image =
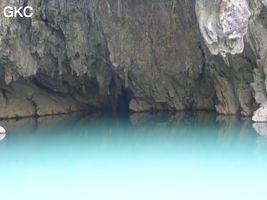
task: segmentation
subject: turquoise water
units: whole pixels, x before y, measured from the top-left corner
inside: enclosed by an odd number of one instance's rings
[[[199,113],[192,115],[183,113],[173,114],[163,113],[153,114],[145,113],[132,115],[128,117],[116,117],[96,113],[88,116],[80,115],[71,115],[14,121],[8,121],[0,122],[0,125],[6,128],[8,133],[0,143],[0,198],[4,200],[15,200],[19,199],[32,200],[73,200],[104,200],[108,199],[121,200],[208,200],[267,200],[267,138],[258,134],[253,128],[250,119],[241,119],[237,117],[225,117],[207,113]]]

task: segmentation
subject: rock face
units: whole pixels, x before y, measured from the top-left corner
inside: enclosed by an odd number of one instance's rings
[[[247,71],[245,77],[249,74],[253,74],[253,81],[247,79],[245,84],[239,84],[243,91],[236,91],[238,97],[240,94],[239,103],[242,109],[241,114],[250,115],[253,109],[254,108],[247,105],[253,105],[253,102],[260,104],[266,103],[266,90],[264,70],[266,55],[266,6],[266,2],[258,0],[253,1],[239,0],[218,0],[214,1],[208,0],[198,0],[196,3],[196,11],[202,35],[211,53],[215,55],[220,54],[223,56],[224,62],[230,67],[238,66],[241,70],[242,65],[246,65],[250,72]],[[225,107],[217,107],[217,111],[225,111]],[[225,90],[224,95],[230,97],[232,96]],[[259,120],[259,114],[256,118],[254,115],[253,120]],[[235,54],[239,53],[243,53],[238,58]],[[227,103],[232,106],[236,103]],[[245,40],[246,46],[244,46],[244,38]],[[230,112],[220,112],[226,114]],[[227,53],[234,54],[232,55],[227,55]],[[235,106],[230,109],[233,110],[236,106]],[[250,86],[253,90],[252,94]],[[251,86],[245,85],[248,83]]]
[[[198,0],[194,1],[174,0],[156,0],[152,1],[134,0],[53,0],[49,1],[41,0],[30,0],[14,1],[0,0],[0,118],[8,118],[55,114],[84,110],[100,109],[119,110],[123,104],[133,111],[168,110],[214,110],[222,114],[236,114],[251,115],[262,104],[267,100],[265,79],[267,74],[267,10],[265,0],[255,0],[251,1],[239,0]],[[24,6],[28,5],[34,7],[34,14],[32,18],[5,18],[1,12],[6,5]]]
[[[219,1],[209,0],[197,0],[196,3],[196,11],[200,27],[201,32],[210,51],[215,55],[220,54],[225,57],[227,53],[235,54],[242,53],[244,49],[244,37],[247,32],[248,28],[249,19],[251,15],[248,4],[246,0],[223,0]]]
[[[89,110],[96,108],[110,108],[113,97],[109,94],[112,87],[116,87],[116,82],[113,72],[112,66],[109,60],[109,53],[106,41],[104,36],[93,4],[83,1],[76,4],[72,1],[63,1],[58,0],[54,1],[4,1],[0,2],[0,10],[2,11],[5,6],[10,5],[19,7],[29,5],[33,7],[35,15],[31,18],[5,18],[1,12],[0,21],[1,28],[0,33],[1,40],[0,45],[1,84],[0,107],[0,118],[9,118],[25,116],[57,114],[88,109]],[[116,95],[116,90],[112,95]]]

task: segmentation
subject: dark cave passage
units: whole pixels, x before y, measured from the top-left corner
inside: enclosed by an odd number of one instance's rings
[[[129,95],[129,91],[127,89],[123,89],[121,93],[122,94],[117,97],[116,112],[118,114],[129,114],[129,98],[130,100]]]

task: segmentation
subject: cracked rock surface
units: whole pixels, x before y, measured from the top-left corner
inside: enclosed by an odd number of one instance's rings
[[[24,6],[29,5],[34,8],[34,15],[31,19],[21,18],[5,18],[0,11],[0,118],[8,118],[66,113],[83,110],[103,109],[115,110],[122,104],[126,103],[131,111],[172,110],[214,110],[222,114],[235,114],[250,115],[266,102],[267,48],[267,10],[265,0],[254,0],[250,1],[240,0],[198,0],[194,1],[176,0],[156,0],[152,1],[134,0],[23,0],[0,0],[0,10],[9,5]]]

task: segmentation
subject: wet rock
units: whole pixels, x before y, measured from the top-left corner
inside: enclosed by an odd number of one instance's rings
[[[68,113],[78,111],[82,111],[87,109],[90,110],[90,107],[87,105],[83,105],[70,96],[66,94],[52,93],[42,88],[37,87],[35,84],[25,82],[25,81],[21,80],[11,84],[9,88],[3,92],[1,96],[0,103],[1,107],[0,118],[4,119],[9,118],[15,118],[35,116],[39,116],[59,114]]]
[[[1,125],[0,127],[0,132],[1,134],[6,133],[6,131]]]

